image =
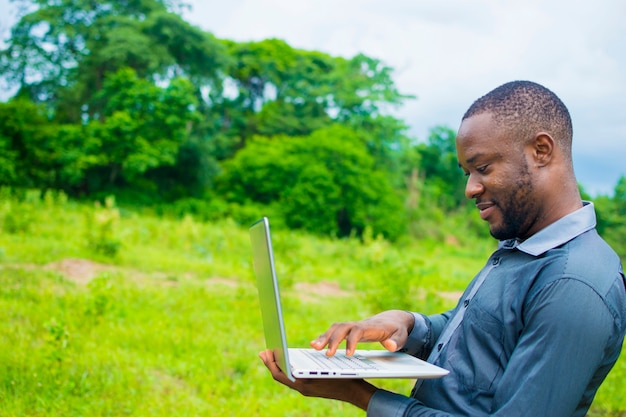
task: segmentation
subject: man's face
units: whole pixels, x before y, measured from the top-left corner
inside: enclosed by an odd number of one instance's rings
[[[459,164],[468,177],[465,193],[467,197],[475,199],[481,218],[489,223],[491,235],[496,239],[503,240],[514,238],[526,239],[532,234],[531,230],[539,217],[539,201],[535,194],[532,174],[530,171],[525,148],[517,144],[495,123],[489,112],[472,116],[462,122],[456,139]]]

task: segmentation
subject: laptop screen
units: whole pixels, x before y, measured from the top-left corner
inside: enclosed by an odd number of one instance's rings
[[[268,217],[264,217],[255,223],[249,229],[253,255],[253,264],[256,276],[265,337],[267,349],[272,350],[279,367],[291,380],[295,380],[291,374],[291,369],[287,362],[287,344],[282,315],[278,285],[274,263]]]

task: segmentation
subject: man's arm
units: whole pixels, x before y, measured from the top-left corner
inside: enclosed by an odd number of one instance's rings
[[[414,317],[414,325],[408,336],[406,343],[402,347],[401,351],[412,355],[421,359],[426,360],[430,354],[436,342],[443,330],[453,311],[452,310],[442,314],[428,316],[418,313],[412,313]]]

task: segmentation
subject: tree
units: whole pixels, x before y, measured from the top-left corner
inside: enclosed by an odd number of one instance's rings
[[[229,144],[233,147],[225,157],[230,157],[238,149],[244,146],[247,139],[255,135],[271,136],[276,135],[298,136],[311,134],[315,130],[337,122],[354,126],[370,118],[370,124],[375,124],[382,108],[389,105],[397,105],[410,96],[400,94],[396,89],[391,78],[391,69],[378,60],[361,55],[348,59],[337,57],[315,51],[306,51],[293,48],[282,40],[270,39],[264,41],[239,43],[231,41],[224,41],[231,58],[226,81],[237,89],[229,96],[224,96],[214,109],[223,115],[219,130],[235,140]]]
[[[383,115],[377,115],[356,116],[344,123],[358,133],[370,155],[374,158],[376,169],[388,173],[395,188],[403,188],[406,180],[410,175],[413,169],[418,165],[420,156],[415,147],[413,141],[406,133],[408,127],[404,122],[391,116]]]
[[[98,163],[90,173],[90,184],[97,184],[96,188],[132,183],[136,181],[149,170],[165,166],[173,166],[176,162],[180,146],[188,140],[188,125],[199,117],[195,111],[196,101],[191,84],[185,79],[175,79],[165,88],[158,87],[146,80],[138,78],[132,69],[123,69],[108,77],[96,98],[102,102],[102,112],[97,120],[92,121],[88,126],[91,135],[99,141]]]
[[[26,187],[36,187],[50,185],[50,176],[55,174],[48,169],[54,163],[45,154],[51,140],[56,134],[57,127],[51,123],[44,108],[24,99],[17,99],[8,103],[0,104],[0,142],[4,145],[2,150],[6,165],[4,163],[2,183],[6,185],[16,185]]]
[[[251,202],[266,204],[275,203],[280,209],[288,226],[327,235],[346,236],[352,234],[361,235],[368,226],[373,232],[393,239],[402,234],[405,226],[401,199],[394,190],[386,174],[375,170],[374,163],[358,133],[347,127],[335,125],[313,132],[310,136],[296,137],[278,136],[270,138],[258,137],[251,139],[245,148],[239,151],[233,159],[224,163],[224,173],[220,180],[221,190],[229,200],[244,204]]]
[[[183,76],[190,77],[196,84],[198,98],[202,87],[213,90],[213,95],[220,87],[219,75],[226,60],[222,44],[211,35],[192,26],[170,10],[180,7],[178,1],[146,0],[92,2],[88,0],[31,0],[23,3],[37,6],[35,10],[23,15],[11,31],[11,37],[6,48],[0,52],[0,72],[10,85],[19,87],[18,95],[49,105],[59,122],[81,123],[85,117],[93,118],[101,110],[91,99],[101,89],[106,75],[130,66],[140,78],[162,82]]]
[[[418,147],[420,155],[420,174],[424,179],[425,192],[429,194],[429,200],[438,201],[439,205],[446,209],[453,209],[462,205],[466,199],[464,195],[465,180],[459,167],[456,152],[456,134],[453,129],[443,126],[437,126],[431,130],[427,142]]]
[[[593,200],[595,205],[597,221],[597,230],[621,257],[623,261],[626,260],[626,176],[621,176],[615,187],[613,196],[602,195],[596,196]],[[583,195],[584,199],[590,200],[591,197]]]
[[[0,172],[4,180],[44,187],[60,187],[78,195],[125,190],[170,200],[209,195],[222,161],[228,161],[254,137],[265,137],[279,141],[280,158],[288,157],[282,143],[293,137],[299,159],[306,159],[303,138],[325,144],[322,164],[311,160],[290,192],[294,207],[314,198],[306,184],[313,182],[328,188],[329,197],[339,186],[341,206],[335,222],[339,234],[359,232],[370,217],[379,218],[369,201],[375,201],[369,190],[346,177],[324,176],[329,169],[327,155],[343,151],[355,157],[352,170],[369,170],[370,186],[387,195],[390,185],[401,188],[410,163],[417,156],[406,134],[406,125],[384,112],[409,97],[398,93],[391,78],[391,69],[376,59],[361,54],[349,59],[319,52],[296,49],[279,39],[250,42],[221,41],[184,21],[176,11],[183,6],[176,0],[141,0],[92,2],[88,0],[21,0],[28,8],[13,28],[7,45],[0,53],[0,74],[12,86],[20,88],[16,97],[37,104],[37,133],[25,127],[0,137],[0,160],[8,161]],[[352,189],[360,189],[360,197],[350,197],[348,201],[362,201],[362,206],[347,207],[343,202]],[[305,224],[295,218],[302,208],[289,212],[292,225]],[[333,125],[343,125],[346,131],[329,131]],[[378,225],[391,236],[393,227]],[[228,196],[233,192],[225,186],[221,190]],[[267,195],[255,200],[266,204]],[[288,169],[303,168],[297,162]],[[332,136],[342,143],[330,144]],[[345,173],[348,164],[337,168]],[[285,199],[285,193],[273,197]],[[330,204],[330,198],[318,200]]]
[[[624,220],[626,220],[626,176],[622,175],[618,181],[615,187],[614,192],[614,200],[616,208],[617,215],[621,217]]]
[[[6,160],[2,163],[0,184],[22,187],[56,188],[68,191],[81,184],[86,170],[97,162],[97,155],[99,143],[90,136],[83,125],[61,125],[54,122],[47,114],[45,106],[36,104],[22,98],[18,98],[6,103],[0,104],[0,145],[0,157],[6,154]]]

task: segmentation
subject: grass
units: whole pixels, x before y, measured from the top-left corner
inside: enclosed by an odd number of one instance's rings
[[[11,197],[4,190],[0,206],[0,416],[252,416],[256,415],[307,416],[363,416],[362,412],[346,404],[302,397],[273,382],[257,356],[264,344],[251,264],[247,230],[229,221],[202,224],[189,217],[180,221],[118,210],[112,202],[97,206],[75,204],[60,195]],[[284,295],[288,335],[292,345],[305,345],[334,321],[362,318],[388,308],[409,308],[431,314],[453,306],[455,293],[462,290],[493,249],[492,241],[439,243],[432,241],[408,241],[393,245],[375,238],[338,240],[324,239],[280,229],[274,231],[276,257]],[[589,415],[598,416],[624,416],[626,397],[622,381],[626,373],[626,360],[623,356],[600,390]],[[412,380],[388,380],[375,382],[396,392],[409,393]]]

